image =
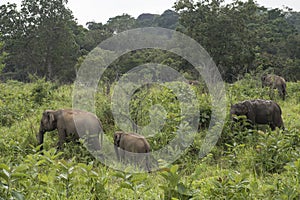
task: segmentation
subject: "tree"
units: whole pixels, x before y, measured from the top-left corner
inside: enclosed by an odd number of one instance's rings
[[[107,25],[103,25],[102,23],[90,22],[87,23],[88,30],[86,31],[85,32],[83,40],[81,44],[81,49],[84,49],[88,52],[95,48],[96,46],[106,39],[112,36],[113,34],[112,30],[109,29]]]
[[[5,66],[4,61],[4,60],[7,55],[4,51],[2,51],[4,44],[0,42],[0,74]]]
[[[160,16],[156,14],[144,13],[140,15],[139,15],[137,19],[136,19],[138,27],[150,27],[157,26],[156,21],[156,19]]]
[[[1,18],[0,16],[1,31],[3,34],[2,40],[8,41],[5,46],[5,49],[9,54],[7,65],[4,70],[6,72],[15,72],[15,78],[23,81],[27,80],[29,74],[35,74],[42,77],[46,77],[47,80],[59,80],[65,82],[71,82],[75,77],[75,71],[74,67],[79,53],[79,46],[76,44],[74,32],[73,33],[74,18],[71,11],[66,6],[67,0],[23,0],[21,6],[21,10],[17,11],[15,4],[8,4],[0,7]]]
[[[181,0],[176,3],[175,9],[180,12],[180,23],[179,30],[195,39],[209,52],[226,81],[232,82],[250,71],[261,73],[261,69],[289,77],[294,77],[294,75],[299,73],[294,70],[299,62],[298,58],[299,52],[299,38],[298,33],[294,25],[297,20],[296,15],[292,19],[288,17],[293,16],[290,9],[287,12],[280,9],[269,9],[259,6],[252,0],[245,2],[237,0],[230,4],[225,5],[223,0],[202,0],[197,3],[187,0]]]
[[[118,33],[138,27],[136,25],[136,23],[135,18],[134,18],[127,14],[123,14],[115,17],[109,18],[108,22],[106,24],[107,28],[111,30],[111,32],[116,33],[114,34]]]
[[[288,13],[287,20],[288,22],[294,26],[295,26],[295,27],[298,31],[299,33],[300,31],[300,12],[297,12],[291,11]]]
[[[174,11],[170,10],[166,10],[165,12],[158,17],[157,17],[155,21],[157,22],[157,26],[165,28],[174,29],[176,28],[178,24],[179,14]]]
[[[180,12],[180,23],[182,27],[179,30],[190,36],[201,44],[208,52],[211,55],[222,74],[225,80],[231,82],[236,79],[238,73],[242,74],[248,72],[252,67],[252,62],[254,59],[253,44],[254,46],[253,33],[250,32],[247,26],[247,22],[251,19],[256,10],[256,6],[251,0],[245,3],[238,1],[223,6],[223,0],[204,0],[194,4],[189,1],[182,0],[177,2],[175,6],[176,10]]]
[[[255,65],[259,67],[263,70],[269,72],[284,76],[287,80],[294,80],[298,79],[300,74],[299,70],[295,70],[298,62],[300,62],[296,60],[299,59],[299,38],[298,33],[296,28],[293,24],[288,22],[288,16],[291,16],[290,11],[286,11],[278,9],[267,9],[263,7],[259,7],[259,15],[257,15],[256,21],[252,21],[252,31],[256,33],[256,37],[255,58]]]

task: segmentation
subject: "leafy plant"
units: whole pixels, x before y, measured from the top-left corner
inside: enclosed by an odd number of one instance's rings
[[[193,196],[193,192],[184,185],[180,180],[181,178],[178,171],[179,166],[178,165],[174,165],[169,168],[168,168],[164,171],[160,173],[161,177],[162,175],[167,182],[168,183],[162,184],[160,185],[160,189],[161,187],[164,191],[164,199],[176,199],[174,198],[181,199],[188,199],[192,197]]]

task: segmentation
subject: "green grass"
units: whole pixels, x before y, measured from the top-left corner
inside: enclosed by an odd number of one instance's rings
[[[66,85],[60,86],[41,80],[26,84],[13,81],[0,84],[0,199],[168,199],[300,199],[300,193],[300,102],[300,83],[287,83],[288,98],[283,102],[276,94],[272,97],[281,106],[286,130],[280,130],[270,131],[267,127],[260,130],[251,130],[240,127],[231,127],[231,122],[227,122],[218,143],[206,157],[200,159],[198,155],[201,149],[201,140],[205,134],[210,107],[209,102],[205,100],[206,94],[197,94],[202,112],[201,129],[191,147],[173,164],[156,172],[144,174],[133,174],[116,171],[103,165],[91,156],[87,150],[81,145],[70,143],[65,145],[64,151],[56,153],[57,132],[45,133],[45,151],[43,155],[36,151],[36,137],[42,112],[46,109],[70,108],[72,104],[72,86]],[[171,118],[178,115],[178,109],[169,103],[174,101],[174,95],[168,91],[154,88],[150,94],[153,103],[164,102],[169,105],[165,107],[168,112],[167,119],[167,124],[158,135],[149,141],[156,148],[165,145],[172,137],[172,133],[178,124],[178,118]],[[259,81],[254,78],[247,77],[232,85],[227,86],[229,103],[235,103],[242,100],[260,98],[270,99],[268,89],[259,87]],[[110,97],[102,94],[97,94],[96,113],[102,122],[107,136],[112,138],[112,133],[118,128],[114,123],[110,108]],[[132,114],[137,114],[140,125],[149,121],[148,110],[151,106],[148,100],[140,110],[132,110]],[[138,102],[132,101],[132,106],[136,107]]]

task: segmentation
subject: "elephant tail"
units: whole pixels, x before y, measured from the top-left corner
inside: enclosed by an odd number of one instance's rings
[[[283,99],[287,94],[286,87],[286,83],[284,83],[283,85],[282,83],[282,87]]]
[[[278,109],[279,113],[278,117],[277,115],[276,114],[276,112],[274,116],[277,116],[275,119],[274,117],[275,124],[276,122],[277,127],[282,128],[284,131],[285,129],[284,124],[281,114],[282,116],[282,111],[280,106],[276,103],[275,104]]]
[[[274,102],[276,107],[278,108],[280,116],[282,113],[282,111],[280,106],[275,102]]]
[[[146,140],[146,139],[141,140],[143,141],[145,147],[147,148],[145,148],[146,158],[145,156],[146,162],[146,168],[149,174],[151,172],[150,161],[150,152],[151,148],[149,144]]]

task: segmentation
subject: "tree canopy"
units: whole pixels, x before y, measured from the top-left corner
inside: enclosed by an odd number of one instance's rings
[[[294,13],[277,9],[267,9],[258,5],[252,0],[246,2],[238,1],[225,5],[222,0],[204,0],[194,3],[182,0],[177,2],[176,9],[180,14],[180,23],[182,26],[179,30],[195,39],[210,53],[220,70],[225,80],[231,82],[238,79],[241,76],[250,71],[267,70],[290,77],[295,80],[300,78],[299,69],[297,73],[289,74],[290,70],[297,65],[297,58],[295,56],[299,51],[295,43],[291,43],[291,40],[297,41],[299,33],[293,24],[288,21],[289,18],[294,17]],[[297,52],[290,52],[293,48]]]
[[[167,10],[160,15],[145,13],[135,18],[127,14],[111,17],[106,23],[96,22],[87,22],[86,27],[79,25],[74,18],[71,10],[67,8],[67,0],[23,0],[19,10],[16,4],[7,4],[0,6],[0,41],[3,45],[0,52],[6,52],[5,60],[2,58],[4,66],[1,75],[1,80],[14,79],[28,82],[30,73],[50,80],[64,83],[73,81],[76,77],[76,71],[87,54],[101,42],[106,39],[125,30],[142,27],[155,26],[177,30],[193,38],[207,50],[217,65],[225,81],[232,82],[250,72],[259,73],[263,71],[274,73],[284,76],[288,80],[300,80],[300,72],[299,68],[300,60],[300,14],[288,8],[284,10],[276,8],[268,9],[259,5],[252,0],[244,1],[236,0],[232,3],[226,5],[223,0],[202,0],[196,1],[180,0],[175,3],[175,11]],[[111,74],[121,74],[132,68],[134,64],[141,64],[149,62],[149,58],[156,62],[167,64],[177,70],[184,73],[190,78],[197,78],[189,63],[175,55],[157,50],[143,50],[129,53],[118,60],[119,63],[115,63],[110,68],[108,79],[113,78]],[[123,66],[120,70],[117,66]]]
[[[65,7],[67,0],[23,0],[19,11],[14,3],[0,6],[0,25],[3,36],[0,38],[5,41],[5,45],[4,50],[10,53],[6,61],[6,66],[3,72],[11,72],[13,78],[21,80],[26,80],[29,74],[34,74],[45,77],[49,80],[60,80],[65,82],[69,82],[73,80],[75,76],[74,65],[76,64],[79,51],[79,47],[76,43],[73,28],[76,24],[71,11]],[[63,74],[69,76],[60,76]]]

